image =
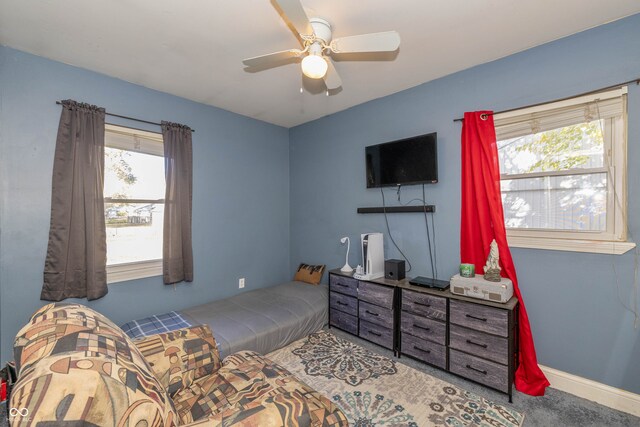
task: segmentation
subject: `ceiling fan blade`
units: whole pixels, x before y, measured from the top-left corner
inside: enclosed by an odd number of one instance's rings
[[[279,7],[298,33],[302,35],[313,35],[314,31],[311,25],[308,17],[302,5],[299,0],[273,0]]]
[[[371,52],[378,52],[393,51],[397,50],[400,44],[400,36],[398,32],[394,31],[365,34],[345,37],[335,39],[331,44],[331,50],[335,53],[348,53]]]
[[[296,57],[299,57],[302,51],[297,49],[291,49],[289,50],[281,51],[259,56],[250,58],[243,60],[243,64],[248,67],[261,67]]]
[[[332,60],[330,58],[326,58],[328,65],[328,69],[324,77],[326,87],[330,90],[339,88],[342,84],[342,80],[336,70]]]

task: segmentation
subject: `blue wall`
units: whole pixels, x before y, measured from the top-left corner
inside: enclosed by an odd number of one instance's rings
[[[53,157],[60,110],[54,101],[68,98],[100,105],[113,112],[153,121],[168,120],[186,124],[197,130],[193,135],[194,168],[193,235],[195,282],[174,287],[162,285],[162,277],[112,284],[106,297],[88,304],[119,323],[143,316],[180,308],[238,293],[238,277],[247,277],[246,290],[278,283],[290,277],[289,264],[289,186],[288,133],[286,129],[87,71],[0,46],[0,255],[0,307],[1,361],[10,359],[13,338],[32,312],[44,303],[39,300],[48,235]],[[142,127],[140,123],[119,121],[119,124]]]
[[[456,272],[459,261],[460,182],[460,142],[461,124],[452,122],[465,111],[488,109],[498,111],[570,96],[640,77],[640,14],[632,17],[433,81],[294,128],[290,129],[291,205],[291,266],[301,262],[324,263],[337,268],[343,264],[345,247],[340,247],[339,238],[345,234],[357,242],[361,232],[385,232],[385,254],[387,258],[401,258],[387,238],[383,215],[357,215],[356,207],[381,205],[380,190],[365,189],[364,146],[434,131],[438,131],[439,183],[427,188],[427,201],[437,206],[435,218],[439,278],[447,279]],[[632,315],[624,309],[617,295],[627,304],[631,304],[634,255],[615,256],[539,250],[513,249],[520,285],[528,310],[541,364],[640,394],[640,329],[634,329]],[[629,149],[629,225],[635,236],[640,235],[640,87],[629,86]],[[391,214],[389,220],[393,236],[414,265],[410,275],[430,275],[426,246],[426,232],[422,214]],[[419,186],[402,188],[402,202],[421,196]],[[386,189],[387,203],[397,204],[395,189]],[[360,253],[351,249],[351,266],[359,262]],[[614,265],[619,275],[619,291],[616,287]]]

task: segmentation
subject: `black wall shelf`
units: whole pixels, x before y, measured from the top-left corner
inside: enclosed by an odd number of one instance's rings
[[[421,205],[417,206],[392,206],[384,208],[382,207],[363,207],[357,208],[357,213],[362,214],[373,214],[384,213],[386,209],[386,213],[424,213],[425,207]],[[429,213],[435,212],[435,205],[426,205],[426,212]]]

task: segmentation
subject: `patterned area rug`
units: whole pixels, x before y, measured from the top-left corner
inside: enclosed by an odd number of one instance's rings
[[[509,426],[521,426],[524,415],[512,409],[491,402],[481,397],[388,358],[374,353],[326,331],[320,331],[268,355],[270,359],[285,367],[303,381],[334,400],[344,411],[351,426],[360,427],[383,426],[414,426],[445,425],[460,426],[469,424],[494,427]]]

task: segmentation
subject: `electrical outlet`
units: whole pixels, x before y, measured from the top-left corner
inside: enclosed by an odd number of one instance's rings
[[[240,278],[239,281],[239,287],[240,289],[244,288],[245,284],[245,278]]]

